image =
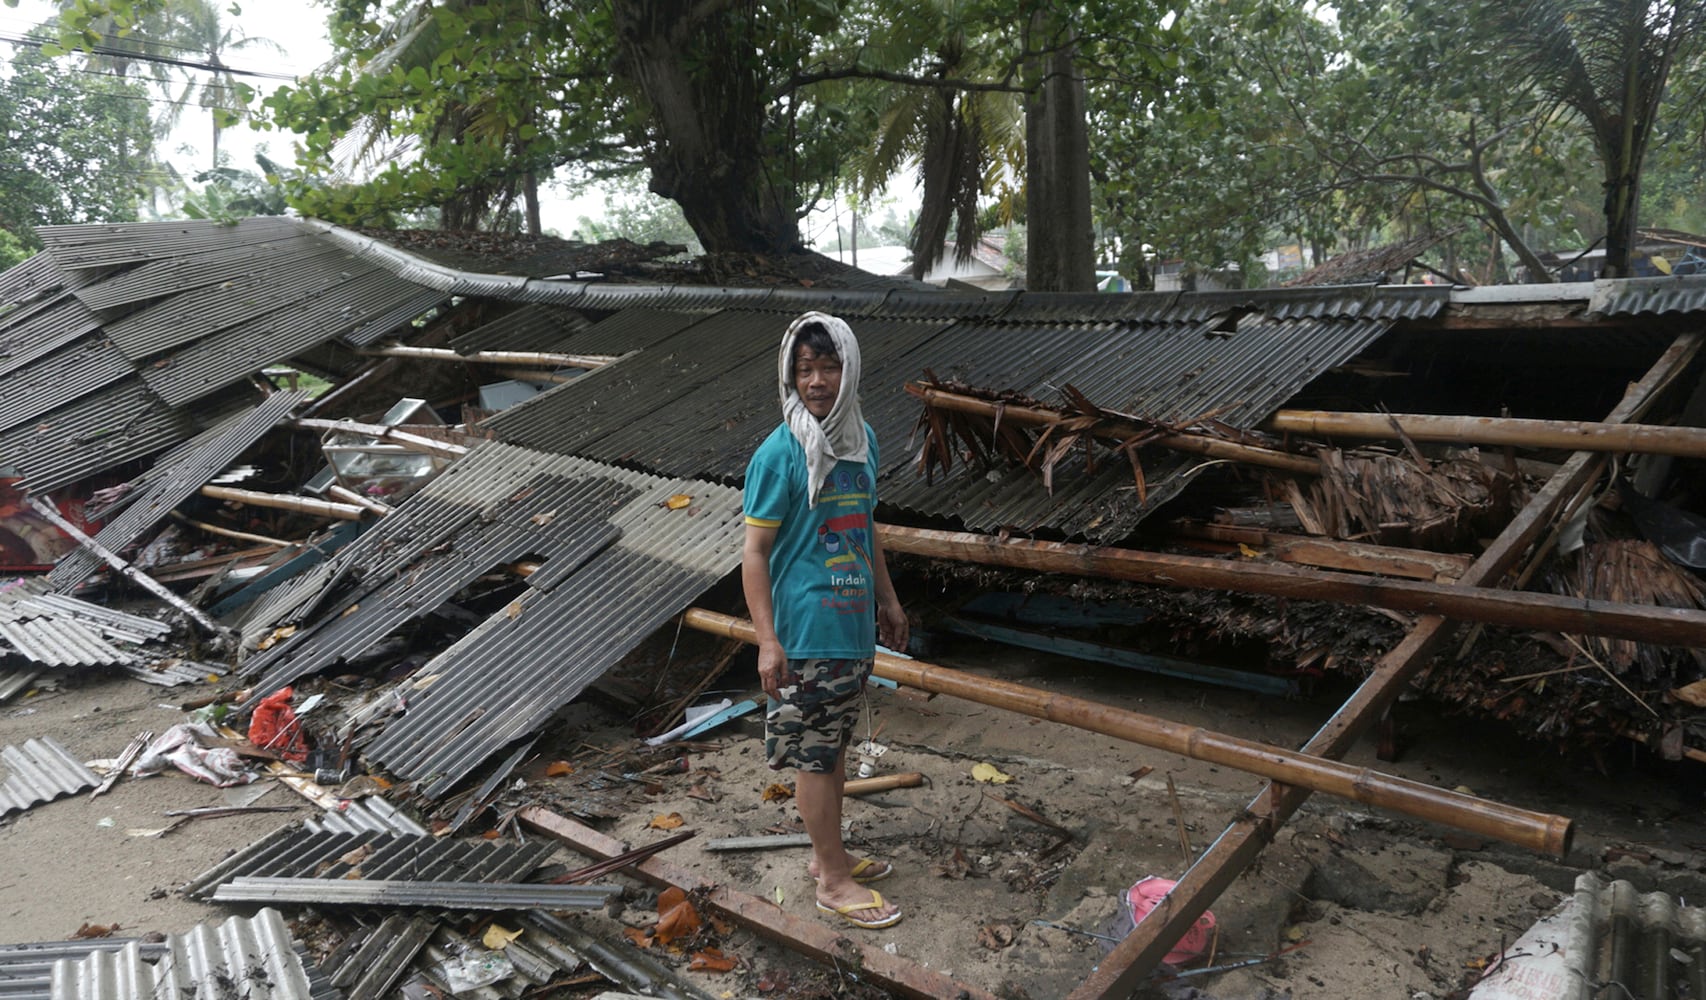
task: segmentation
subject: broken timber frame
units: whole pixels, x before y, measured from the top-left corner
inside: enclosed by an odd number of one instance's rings
[[[1362,768],[1070,696],[1053,693],[879,652],[873,669],[874,675],[911,687],[1012,711],[1278,780],[1447,825],[1560,857],[1568,852],[1573,826],[1567,817],[1530,811]],[[698,630],[755,644],[758,638],[750,622],[693,607],[684,613],[683,623]]]
[[[1159,905],[1135,927],[1071,993],[1066,1000],[1101,1000],[1128,995],[1153,972],[1164,956],[1216,899],[1253,861],[1310,794],[1306,789],[1271,781],[1184,875]],[[1381,661],[1367,679],[1303,748],[1304,753],[1340,758],[1395,700],[1441,642],[1451,635],[1448,618],[1429,614]],[[1606,458],[1578,452],[1561,468],[1472,565],[1463,578],[1467,584],[1491,584],[1500,579],[1542,533],[1564,500],[1603,472]],[[1678,338],[1608,416],[1607,422],[1630,422],[1638,419],[1679,379],[1701,353],[1703,334],[1687,332]]]
[[[876,524],[877,534],[885,551],[959,561],[1124,580],[1163,586],[1224,590],[1281,597],[1359,604],[1501,625],[1624,638],[1664,645],[1706,646],[1706,611],[1601,601],[1469,585],[1379,578],[1348,573],[1069,543],[1001,538],[987,535]]]
[[[1666,455],[1689,458],[1706,458],[1706,429],[1638,424],[1448,415],[1371,413],[1328,411],[1279,410],[1265,425],[1274,432],[1375,439],[1409,438],[1414,441],[1485,446]]]
[[[704,903],[723,915],[765,937],[823,963],[857,970],[858,977],[897,996],[931,1000],[954,997],[958,1000],[996,1000],[994,995],[871,945],[863,945],[822,922],[795,917],[769,901],[722,886],[655,856],[634,865],[633,872],[653,886],[675,886],[691,893],[703,892]],[[574,850],[600,859],[625,853],[625,845],[611,837],[541,807],[524,807],[516,817],[529,827],[559,839]]]

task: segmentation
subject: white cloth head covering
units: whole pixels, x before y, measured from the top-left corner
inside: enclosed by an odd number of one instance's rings
[[[818,312],[807,312],[796,318],[789,326],[781,343],[778,372],[780,396],[784,420],[806,453],[808,505],[814,508],[823,481],[839,459],[863,463],[868,456],[868,441],[858,395],[861,366],[858,344],[849,326],[838,317]],[[801,327],[816,323],[829,333],[842,365],[842,376],[838,395],[828,415],[821,422],[809,412],[794,386],[792,372],[796,337]]]

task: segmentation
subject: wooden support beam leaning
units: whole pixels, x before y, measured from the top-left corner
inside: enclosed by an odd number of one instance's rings
[[[1471,556],[1455,553],[1444,553],[1274,532],[1255,527],[1206,523],[1175,523],[1172,530],[1177,537],[1267,548],[1273,557],[1282,561],[1317,567],[1433,581],[1458,579],[1473,561]]]
[[[182,612],[212,634],[226,640],[235,639],[236,633],[210,618],[197,608],[130,564],[121,557],[98,542],[60,514],[57,508],[42,498],[33,496],[26,499],[29,506],[97,556],[122,575]]]
[[[1185,873],[1164,900],[1130,932],[1068,996],[1067,1000],[1110,1000],[1128,995],[1157,968],[1165,955],[1225,889],[1249,866],[1311,793],[1308,789],[1271,782]],[[1450,634],[1446,617],[1431,615],[1424,618],[1379,664],[1352,696],[1305,746],[1304,752],[1334,758],[1342,757],[1399,696],[1419,669]],[[1463,579],[1467,584],[1486,585],[1500,580],[1547,528],[1566,499],[1605,471],[1607,458],[1578,452],[1559,470],[1473,564]],[[1637,422],[1663,394],[1675,386],[1701,353],[1706,336],[1688,332],[1679,337],[1607,417],[1607,422]]]
[[[1122,580],[1164,586],[1209,589],[1366,605],[1492,624],[1626,638],[1663,645],[1706,646],[1706,611],[1616,603],[1468,585],[1382,579],[1363,575],[1068,543],[1000,538],[995,536],[877,524],[877,533],[885,550],[950,560]]]
[[[301,418],[289,422],[292,427],[308,430],[332,431],[375,438],[415,451],[446,458],[458,458],[467,453],[469,449],[461,445],[410,432],[400,427],[369,424],[351,421]]]
[[[657,856],[636,864],[631,871],[654,887],[677,886],[690,893],[702,892],[706,904],[729,919],[765,937],[824,964],[856,967],[862,979],[898,996],[928,1000],[955,998],[962,1000],[996,1000],[995,995],[846,936],[827,923],[795,917],[769,901],[715,883]],[[555,837],[580,853],[602,859],[625,853],[626,845],[573,820],[538,807],[526,807],[516,815],[524,825]]]
[[[1596,422],[1448,415],[1370,413],[1328,411],[1280,410],[1264,425],[1274,432],[1366,439],[1396,439],[1401,436],[1420,442],[1575,451],[1651,454],[1690,458],[1706,458],[1706,428]]]
[[[220,486],[208,485],[198,490],[202,496],[254,506],[286,510],[320,517],[359,521],[368,515],[368,510],[360,505],[330,502],[313,498],[246,490]]]
[[[1306,475],[1320,475],[1322,464],[1314,458],[1224,440],[1206,435],[1161,433],[1144,442],[1170,449]],[[909,393],[920,398],[927,406],[988,417],[1030,426],[1046,426],[1080,418],[1067,416],[1048,410],[996,403],[909,382],[905,387]],[[1118,443],[1137,435],[1153,434],[1152,428],[1130,422],[1110,413],[1104,416],[1093,430],[1097,436]]]
[[[878,676],[920,690],[949,695],[1283,781],[1477,833],[1559,857],[1567,852],[1573,826],[1569,818],[1520,809],[1361,768],[1086,700],[1039,690],[878,652],[873,672]],[[683,614],[685,626],[755,644],[757,636],[750,622],[693,607]]]
[[[570,367],[591,369],[601,367],[620,360],[620,356],[508,351],[484,351],[462,354],[450,349],[400,346],[390,346],[364,350],[360,353],[367,356],[386,357],[481,364],[561,368]]]

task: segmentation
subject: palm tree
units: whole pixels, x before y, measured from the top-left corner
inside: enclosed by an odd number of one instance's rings
[[[212,120],[211,167],[218,168],[220,135],[225,127],[248,116],[247,104],[252,90],[238,81],[226,67],[223,57],[230,53],[257,49],[282,54],[283,48],[270,39],[245,35],[237,25],[224,23],[219,8],[210,0],[168,0],[162,12],[165,19],[165,40],[178,47],[180,58],[202,61],[213,68],[204,79],[197,80],[192,71],[186,72],[183,85],[166,111],[167,129],[175,126],[183,108],[193,102],[209,112]]]
[[[1604,277],[1627,276],[1638,216],[1641,171],[1672,67],[1699,51],[1706,22],[1706,3],[1701,0],[1486,0],[1487,19],[1522,78],[1537,93],[1574,118],[1594,142],[1603,170],[1606,253]]]

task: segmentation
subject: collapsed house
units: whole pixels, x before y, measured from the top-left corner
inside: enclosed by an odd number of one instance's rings
[[[728,596],[741,548],[740,481],[748,455],[775,424],[774,353],[788,322],[808,308],[845,316],[861,338],[864,411],[883,445],[881,535],[900,572],[936,589],[925,624],[1271,693],[1334,680],[1363,685],[1304,754],[1331,759],[1378,722],[1412,681],[1433,696],[1548,742],[1604,747],[1636,740],[1673,759],[1706,757],[1702,685],[1699,484],[1686,459],[1701,456],[1698,325],[1706,284],[1684,278],[1546,287],[1328,286],[1235,292],[1104,295],[939,292],[844,274],[799,284],[699,285],[648,254],[443,234],[359,233],[301,219],[48,228],[44,252],[0,278],[0,465],[22,499],[8,508],[24,566],[42,560],[41,518],[66,527],[56,562],[3,606],[61,626],[92,583],[198,581],[191,598],[165,593],[209,644],[225,643],[249,713],[279,690],[330,673],[365,672],[386,682],[348,710],[332,772],[354,759],[395,782],[395,798],[462,821],[512,770],[554,715],[671,621],[740,637],[689,607]],[[1149,969],[1308,793],[1277,784],[1185,879],[1168,914],[1143,922],[1073,995],[1116,995]],[[42,671],[116,662],[100,645],[15,640],[6,666]],[[392,640],[430,624],[437,641],[426,652]]]

